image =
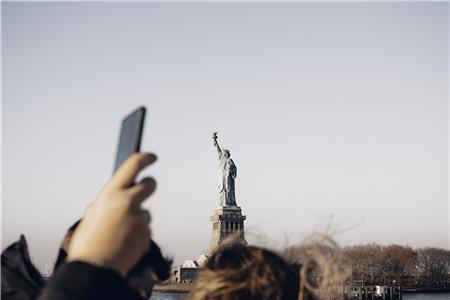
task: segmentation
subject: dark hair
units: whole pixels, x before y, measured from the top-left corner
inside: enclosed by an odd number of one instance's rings
[[[229,299],[266,300],[271,299],[284,300],[299,299],[300,279],[300,265],[289,263],[275,253],[266,249],[240,244],[231,244],[229,245],[220,247],[207,261],[204,268],[200,273],[192,290],[187,299],[193,300],[212,299],[228,300]],[[309,297],[305,299],[314,299]]]

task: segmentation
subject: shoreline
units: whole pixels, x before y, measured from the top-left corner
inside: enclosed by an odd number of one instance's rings
[[[189,293],[193,286],[193,283],[184,283],[170,282],[168,283],[156,284],[153,290],[157,292],[170,293]],[[450,289],[448,288],[402,288],[402,293],[414,294],[417,293],[450,293]]]
[[[156,284],[153,289],[153,291],[157,292],[170,293],[189,293],[192,288],[193,284],[191,283],[181,283],[172,282],[168,283]]]
[[[436,293],[450,293],[450,288],[403,288],[402,291],[402,293],[406,293],[410,294],[421,293],[429,294]]]

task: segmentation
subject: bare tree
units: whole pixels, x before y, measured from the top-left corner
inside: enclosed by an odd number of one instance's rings
[[[352,247],[348,247],[344,249],[344,253],[346,254],[352,265],[353,275],[353,279],[357,279],[369,284],[377,283],[381,282],[382,278],[382,271],[383,259],[382,255],[383,251],[381,246],[376,244],[369,244],[367,245],[357,245]]]
[[[419,285],[430,287],[448,287],[447,277],[450,272],[450,251],[442,249],[436,248],[424,248],[417,251],[416,269],[417,275],[417,281]]]
[[[390,281],[386,283],[391,283],[395,280],[399,285],[403,286],[406,279],[410,279],[415,273],[416,256],[416,252],[412,248],[408,246],[394,245],[389,245],[384,247],[383,248],[383,254],[382,261],[383,259],[382,269],[386,272],[388,281]]]

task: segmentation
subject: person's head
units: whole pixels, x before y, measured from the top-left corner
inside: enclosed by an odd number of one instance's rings
[[[192,290],[187,298],[189,300],[201,300],[208,299],[212,300],[245,299],[249,300],[256,299],[262,300],[269,299],[284,299],[288,300],[293,299],[299,299],[300,265],[293,265],[288,263],[278,255],[271,251],[256,247],[239,244],[232,245],[219,248],[207,261],[204,268],[200,273]]]
[[[230,156],[230,151],[228,149],[224,149],[223,152],[225,158],[229,158]]]

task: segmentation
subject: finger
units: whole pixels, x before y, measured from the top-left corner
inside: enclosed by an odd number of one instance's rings
[[[90,202],[92,203],[89,203],[86,209],[84,214],[84,218],[90,218],[93,213],[95,209],[95,202]]]
[[[148,250],[151,242],[151,231],[148,225],[145,225],[141,223],[141,224],[137,225],[137,227],[134,231],[133,238],[135,238],[137,242],[137,246],[139,247],[143,254]]]
[[[148,250],[150,248],[151,242],[151,231],[149,227],[147,227],[146,234],[146,249]]]
[[[145,199],[153,193],[156,189],[156,182],[153,178],[149,177],[143,179],[140,183],[135,185],[128,189],[127,188],[127,192],[131,194],[131,201],[132,201],[131,205],[132,209],[138,208]]]
[[[133,184],[135,179],[139,172],[149,165],[156,161],[157,158],[155,154],[139,152],[131,155],[119,168],[115,173],[111,179],[110,184],[118,188],[125,188],[129,187]]]
[[[143,251],[144,255],[150,248],[151,240],[151,232],[149,228],[147,227],[146,227],[143,233],[143,240],[142,238]]]
[[[151,220],[151,215],[149,211],[148,210],[140,209],[137,212],[137,218],[142,222],[145,224],[149,224]]]

